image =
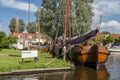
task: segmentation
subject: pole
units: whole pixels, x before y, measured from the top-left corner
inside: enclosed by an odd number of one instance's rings
[[[70,37],[69,36],[69,21],[70,23],[69,17],[70,5],[70,0],[67,0],[67,4],[66,17],[66,21],[65,34],[64,44],[63,51],[63,59],[66,60],[66,38]]]
[[[98,29],[100,30],[100,26],[102,21],[102,15],[101,13],[100,18]]]
[[[100,26],[102,22],[102,15],[101,13],[99,23],[97,29],[98,27],[99,32],[100,30]],[[98,37],[99,35],[96,36],[96,41],[99,42]]]
[[[70,0],[67,1],[67,5],[66,18],[66,23],[65,34],[66,36],[64,37],[68,38],[69,36],[69,16],[70,4]]]
[[[38,30],[39,40],[39,44],[38,44],[40,47],[40,12],[38,8]]]
[[[29,27],[30,19],[30,0],[28,2],[28,25]],[[30,46],[29,48],[30,44],[30,37],[28,40],[28,49],[30,49]]]
[[[18,26],[19,22],[19,11],[17,11],[16,23],[17,33],[18,35],[19,31],[19,24]]]
[[[28,24],[30,21],[30,0],[29,0],[28,5]]]

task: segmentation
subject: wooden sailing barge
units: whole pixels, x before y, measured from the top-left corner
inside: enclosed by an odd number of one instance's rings
[[[88,45],[90,46],[86,45],[79,45],[79,43],[84,42],[86,40],[87,40],[92,37],[97,36],[95,35],[99,32],[96,30],[100,30],[98,29],[95,30],[97,31],[93,31],[92,33],[92,31],[84,35],[83,35],[71,40],[67,39],[69,40],[66,40],[66,44],[70,44],[75,46],[71,48],[68,52],[69,56],[70,56],[70,60],[72,61],[74,65],[78,66],[78,65],[90,67],[96,69],[98,64],[103,64],[107,61],[109,53],[106,47],[106,46],[95,44],[97,45]],[[69,12],[70,0],[68,0],[67,11],[67,17],[65,18],[69,18],[69,14],[68,14]],[[66,23],[67,21],[66,26],[66,28],[70,27],[69,26],[68,23],[69,25],[68,21],[69,23],[69,19],[65,19],[67,20]],[[66,29],[66,34],[67,32],[66,37],[68,37],[68,31],[67,31],[68,29]],[[101,16],[100,18],[100,22],[101,24]],[[99,29],[100,25],[99,23],[99,27],[98,27]]]
[[[96,69],[98,64],[103,64],[107,61],[109,53],[106,47],[102,45],[102,46],[97,44],[95,45],[81,45],[79,44],[87,40],[92,37],[96,36],[96,34],[97,34],[99,30],[97,29],[85,34],[72,39],[69,38],[68,37],[69,19],[69,14],[70,4],[70,0],[68,0],[67,10],[66,17],[66,30],[65,28],[66,32],[65,30],[66,34],[66,38],[68,38],[68,39],[65,40],[65,45],[67,49],[68,52],[66,52],[67,57],[65,58],[68,58],[69,56],[70,61],[76,66],[85,66]],[[61,51],[61,47],[58,46],[58,47],[59,48],[57,49],[54,49],[57,48],[57,46],[55,44],[54,46],[55,48],[54,47],[53,52],[52,50],[53,54],[58,54],[59,54],[58,56],[62,55],[59,53],[63,52]],[[73,46],[75,47],[70,47]],[[56,50],[57,50],[57,53],[56,52]],[[62,48],[63,50],[63,47]],[[69,48],[71,49],[68,49]]]
[[[92,45],[94,46],[81,46],[73,47],[70,53],[71,60],[75,66],[85,66],[96,69],[98,64],[103,64],[107,61],[109,53],[108,52],[107,48],[104,46],[96,45]]]

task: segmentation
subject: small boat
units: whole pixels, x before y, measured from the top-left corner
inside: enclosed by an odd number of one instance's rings
[[[47,43],[46,45],[42,45],[38,46],[39,45],[33,45],[29,46],[30,50],[37,50],[35,49],[40,50],[43,52],[48,52],[50,47],[49,46]]]
[[[116,43],[112,44],[113,45],[109,48],[108,49],[109,52],[115,53],[119,53],[120,51],[120,42],[114,42]]]
[[[49,50],[49,45],[47,45],[43,48],[41,48],[41,51],[44,52],[48,52]]]
[[[92,68],[97,69],[97,65],[99,64],[103,64],[107,61],[109,53],[106,47],[104,46],[92,45],[94,46],[77,46],[72,48],[70,55],[71,60],[75,66],[84,66]]]
[[[49,45],[48,44],[46,45],[37,46],[36,49],[41,50],[43,52],[48,52],[49,50]]]
[[[111,54],[111,52],[114,53],[120,53],[120,48],[108,48],[108,50]]]

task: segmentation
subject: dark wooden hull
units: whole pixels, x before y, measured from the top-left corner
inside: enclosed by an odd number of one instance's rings
[[[107,60],[109,53],[106,47],[104,46],[100,46],[94,45],[96,46],[84,46],[76,47],[72,48],[71,54],[70,57],[71,55],[71,60],[74,64],[75,65],[80,65],[89,67],[94,68],[96,69],[98,64],[104,64]]]

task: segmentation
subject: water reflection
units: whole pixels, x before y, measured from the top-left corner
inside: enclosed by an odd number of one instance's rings
[[[107,71],[106,66],[100,66],[98,70],[97,71],[93,69],[85,67],[75,67],[77,68],[73,71],[62,72],[48,73],[36,74],[32,75],[28,75],[14,76],[5,77],[0,79],[1,80],[109,80],[109,75]]]
[[[108,73],[105,65],[101,65],[101,67],[100,65],[98,70],[90,69],[92,68],[82,67],[77,67],[74,74],[74,80],[109,80],[109,74]]]
[[[31,75],[27,75],[13,76],[5,76],[7,77],[3,76],[5,77],[0,77],[0,80],[72,80],[70,78],[72,75],[73,71],[68,71],[66,72],[61,72],[47,73],[35,74]]]

